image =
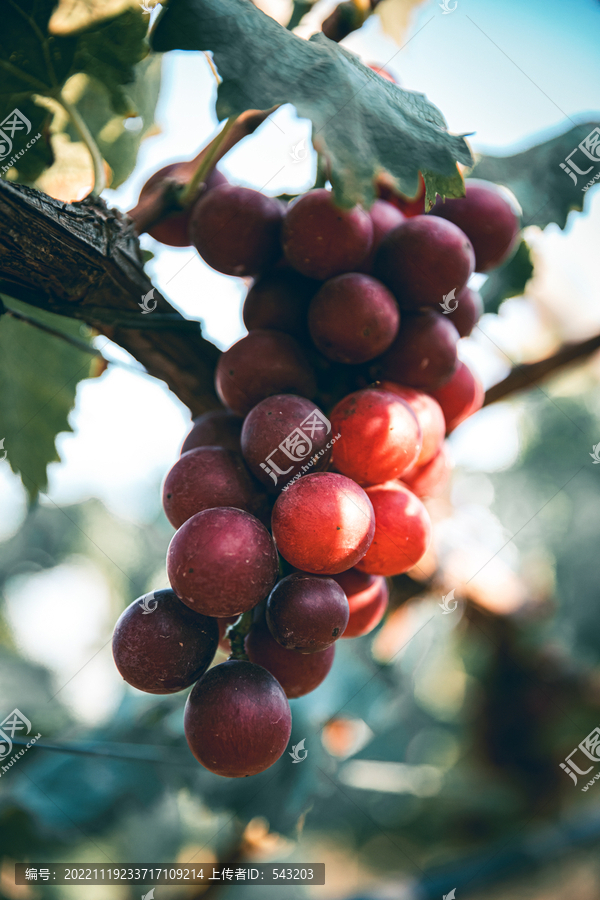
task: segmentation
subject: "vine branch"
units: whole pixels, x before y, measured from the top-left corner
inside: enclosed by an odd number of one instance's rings
[[[530,388],[565,366],[578,360],[583,360],[600,348],[600,334],[589,339],[578,343],[566,344],[551,356],[539,361],[515,367],[504,380],[491,387],[485,394],[484,406],[487,406],[512,394]]]
[[[202,336],[199,323],[185,320],[155,288],[156,312],[143,317],[138,303],[153,287],[143,268],[142,255],[132,222],[118,211],[108,209],[102,199],[87,198],[80,203],[63,203],[33,189],[0,180],[0,289],[6,294],[38,308],[84,321],[129,352],[150,374],[163,380],[195,416],[219,405],[214,391],[213,376],[220,351]]]

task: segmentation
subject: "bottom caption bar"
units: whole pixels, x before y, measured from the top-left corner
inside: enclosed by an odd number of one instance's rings
[[[40,884],[80,885],[115,884],[144,885],[181,885],[185,884],[246,883],[267,885],[286,884],[325,885],[325,864],[296,863],[292,866],[273,863],[244,866],[232,868],[201,864],[186,866],[168,864],[157,866],[124,864],[109,867],[103,864],[72,865],[68,864],[33,864],[15,863],[15,885]]]

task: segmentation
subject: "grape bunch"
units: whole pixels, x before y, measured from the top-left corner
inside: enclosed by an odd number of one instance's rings
[[[162,695],[192,687],[184,711],[185,734],[193,755],[211,772],[235,778],[263,772],[283,754],[291,733],[290,699],[305,695],[322,683],[333,665],[336,641],[369,634],[383,618],[388,604],[387,577],[403,574],[419,564],[431,541],[431,523],[424,501],[443,492],[451,472],[444,437],[482,405],[483,388],[457,354],[458,339],[470,334],[482,312],[481,297],[467,285],[473,271],[486,272],[509,257],[519,237],[519,218],[508,194],[490,183],[468,180],[465,198],[439,202],[426,214],[422,200],[377,199],[370,210],[337,208],[328,189],[314,189],[288,203],[230,184],[215,171],[192,208],[164,219],[154,233],[158,239],[176,246],[192,243],[206,262],[221,273],[252,279],[242,311],[248,334],[220,355],[214,382],[222,407],[198,417],[163,485],[163,508],[175,530],[166,558],[170,587],[134,601],[122,614],[114,632],[113,655],[123,679],[140,690]],[[229,660],[212,665],[219,646],[230,654]]]

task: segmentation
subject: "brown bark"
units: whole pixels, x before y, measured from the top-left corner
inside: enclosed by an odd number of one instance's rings
[[[131,220],[99,200],[70,204],[58,201],[32,189],[0,180],[0,291],[42,309],[80,319],[93,327],[132,354],[150,374],[163,380],[195,415],[219,405],[213,388],[213,373],[220,350],[202,337],[199,323],[184,319],[155,288],[154,298],[159,302],[154,313],[143,315],[138,303],[153,287],[144,271],[140,248]]]

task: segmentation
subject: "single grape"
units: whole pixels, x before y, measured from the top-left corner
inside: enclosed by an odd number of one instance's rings
[[[407,403],[416,417],[422,432],[422,447],[418,457],[411,467],[422,466],[433,458],[439,451],[443,444],[446,428],[444,416],[440,406],[434,398],[424,392],[388,381],[383,381],[379,386],[384,390],[394,393]]]
[[[402,223],[406,219],[403,214],[396,206],[385,200],[379,199],[374,202],[369,211],[370,216],[373,224],[373,240],[371,248],[368,255],[358,268],[358,271],[371,275],[376,253],[384,237],[392,230]]]
[[[240,454],[217,446],[206,446],[191,450],[182,455],[167,474],[163,487],[163,509],[173,527],[178,528],[192,516],[203,510],[216,507],[233,507],[245,510],[260,519],[265,519],[269,512],[267,498],[246,467]]]
[[[215,188],[199,199],[194,206],[191,218],[189,231],[192,242],[205,262],[214,269],[227,275],[244,276],[255,275],[272,265],[281,254],[280,237],[283,208],[280,202],[248,188],[226,184]]]
[[[430,392],[440,405],[444,414],[447,433],[453,431],[456,427],[482,407],[485,398],[485,394],[482,384],[465,363],[459,361],[457,368],[451,379],[441,386]]]
[[[428,513],[423,504],[409,489],[399,482],[393,481],[371,487],[366,490],[375,512],[376,526],[374,538],[370,548],[356,567],[369,574],[389,576],[402,574],[417,564],[428,548],[431,538],[431,524]]]
[[[470,238],[475,254],[475,270],[482,273],[498,266],[507,260],[515,248],[519,235],[521,210],[513,194],[504,187],[479,179],[467,179],[465,183],[466,193],[464,198],[442,200],[438,199],[430,214],[444,219],[458,226]]]
[[[257,403],[274,394],[291,393],[312,397],[317,389],[314,372],[299,344],[290,335],[270,330],[257,330],[251,332],[222,354],[217,365],[215,380],[216,390],[223,403],[238,415],[246,415]]]
[[[369,575],[356,569],[351,569],[338,575],[332,576],[346,594],[349,606],[350,614],[347,626],[342,637],[345,639],[358,637],[370,633],[379,623],[387,610],[389,595],[386,580],[381,576]]]
[[[446,448],[443,444],[436,456],[423,465],[413,467],[402,475],[401,480],[418,498],[431,498],[440,496],[444,491],[451,477],[452,465]]]
[[[483,301],[479,292],[473,290],[466,285],[456,296],[456,309],[447,315],[448,320],[452,322],[461,337],[466,337],[471,334],[476,323],[477,323],[484,311]]]
[[[271,633],[277,642],[287,649],[310,653],[327,649],[344,633],[349,617],[349,605],[343,590],[332,578],[324,578],[304,573],[294,573],[280,580],[269,596],[266,608],[266,622]]]
[[[278,559],[273,541],[267,530],[255,517],[239,509],[223,507],[205,510],[189,518],[171,539],[167,555],[167,574],[172,587],[179,597],[191,608],[206,615],[226,617],[241,613],[254,607],[269,594],[278,577]]]
[[[395,299],[384,285],[367,275],[358,273],[347,273],[327,281],[313,298],[309,308],[308,320],[311,337],[318,350],[329,359],[339,363],[354,364],[363,363],[384,353],[397,335],[400,322],[400,315]]]
[[[193,204],[180,211],[172,213],[149,228],[148,233],[155,239],[166,245],[177,247],[185,247],[190,246],[192,242],[189,236],[189,227]],[[140,202],[158,183],[170,178],[183,186],[189,181],[192,174],[189,163],[175,163],[163,167],[151,176],[140,191]],[[205,184],[199,190],[199,196],[203,196],[208,191],[215,187],[227,183],[226,177],[215,168],[207,177]]]
[[[194,612],[181,602],[172,590],[159,590],[142,596],[129,605],[120,616],[115,627],[112,644],[114,661],[119,672],[126,682],[139,690],[155,694],[166,694],[184,690],[200,678],[208,668],[215,656],[218,640],[218,627],[215,619]]]
[[[189,747],[197,760],[212,773],[228,777],[244,777],[257,774],[272,766],[284,753],[291,734],[291,713],[288,701],[278,681],[263,667],[247,661],[229,660],[212,668],[196,684],[189,695],[184,712],[184,730]]]
[[[422,447],[422,434],[416,416],[408,404],[395,393],[375,388],[369,388],[352,393],[341,400],[331,412],[332,431],[341,435],[333,447],[333,461],[338,471],[362,485],[376,484],[398,477],[417,460]]]
[[[290,699],[299,697],[309,693],[322,683],[332,667],[335,654],[335,643],[324,650],[310,653],[301,653],[295,650],[286,649],[273,638],[264,620],[264,618],[253,624],[251,630],[245,640],[245,648],[250,661],[262,666],[274,676],[281,685],[286,695]]]
[[[331,456],[331,448],[326,447],[331,439],[331,423],[314,403],[304,398],[289,394],[279,394],[267,398],[256,405],[246,417],[242,431],[242,451],[248,467],[260,482],[272,492],[278,492],[298,475],[302,476],[304,472],[313,473],[326,467]]]
[[[350,568],[364,556],[373,538],[375,522],[371,504],[362,488],[350,479],[335,473],[318,473],[303,477],[279,495],[272,513],[272,532],[279,551],[286,561],[301,571],[317,574],[335,574]]]
[[[380,375],[383,379],[431,392],[450,379],[457,365],[457,346],[459,335],[453,324],[440,314],[428,308],[417,314],[405,315],[397,338],[380,361]]]
[[[243,321],[249,332],[258,329],[273,330],[289,334],[301,341],[308,340],[308,329],[307,318],[310,301],[319,288],[320,282],[310,279],[291,269],[273,269],[258,279],[247,293],[243,308]]]
[[[407,218],[411,218],[425,213],[426,186],[423,176],[419,173],[418,189],[415,195],[410,197],[401,193],[381,179],[377,183],[378,196],[382,199],[395,206]]]
[[[226,409],[218,409],[208,411],[193,420],[193,426],[182,445],[181,454],[201,446],[217,446],[237,452],[241,452],[240,437],[243,419]]]
[[[289,204],[284,219],[282,237],[285,256],[293,268],[308,277],[323,280],[355,270],[367,256],[373,240],[373,225],[370,216],[359,206],[349,209],[341,209],[335,205],[332,193],[324,189],[315,189],[297,198]]]
[[[447,294],[454,290],[461,291],[473,271],[474,253],[469,238],[455,225],[437,217],[422,215],[408,219],[385,236],[376,255],[373,271],[374,276],[388,286],[397,299],[401,309],[414,310],[427,305],[437,309]]]

